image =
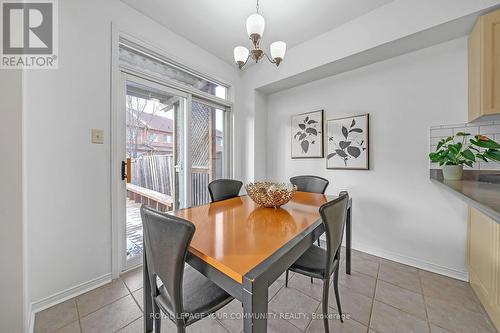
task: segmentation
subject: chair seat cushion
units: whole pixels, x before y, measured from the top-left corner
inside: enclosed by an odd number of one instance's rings
[[[325,249],[317,246],[313,244],[290,268],[290,270],[305,275],[317,278],[325,278],[325,272],[326,258],[327,254]],[[334,267],[338,264],[338,260],[334,260]]]
[[[183,285],[183,304],[185,315],[189,315],[186,319],[186,326],[218,310],[233,300],[233,297],[208,279],[196,270],[187,264],[184,270]],[[165,287],[162,284],[159,289],[159,294],[156,298],[157,303],[165,313],[170,314],[172,309],[168,295]]]

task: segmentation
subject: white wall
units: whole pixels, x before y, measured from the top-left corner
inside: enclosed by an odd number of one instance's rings
[[[289,55],[278,71],[267,64],[261,64],[240,75],[232,65],[226,63],[140,14],[117,0],[97,1],[59,0],[59,69],[48,71],[30,71],[26,73],[23,99],[25,112],[23,144],[25,148],[24,209],[26,213],[29,280],[28,285],[29,301],[39,305],[80,285],[101,277],[108,277],[111,271],[110,110],[111,80],[111,23],[128,33],[162,49],[169,56],[196,70],[234,83],[236,87],[235,95],[234,144],[235,177],[249,180],[273,176],[281,165],[288,175],[292,170],[281,161],[275,166],[272,161],[277,159],[265,148],[277,138],[274,132],[267,137],[267,97],[254,90],[260,87],[346,56],[364,51],[378,44],[412,34],[458,17],[476,12],[499,1],[441,0],[439,6],[433,6],[431,16],[423,5],[419,7],[418,13],[398,21],[400,34],[390,34],[396,30],[388,23],[400,4],[408,11],[415,7],[407,0],[397,0],[397,7],[388,7],[330,33],[289,51]],[[448,107],[443,114],[428,115],[436,123],[449,123],[466,109],[463,105],[461,113]],[[105,129],[105,145],[90,145],[90,128]],[[455,226],[454,236],[445,239],[451,242],[451,252],[464,234]],[[346,52],[317,52],[316,46],[327,45]],[[376,39],[365,33],[375,24],[380,25]],[[363,228],[355,227],[356,234],[363,240],[373,235],[364,229],[367,236],[363,237]],[[383,166],[383,159],[376,157],[373,174]],[[452,213],[444,223],[455,224],[453,217],[464,217],[459,213]],[[373,125],[377,130],[388,124],[379,124],[373,110]],[[327,81],[335,81],[360,73],[356,71]],[[371,190],[358,194],[360,205]],[[412,224],[413,219],[400,222],[415,227],[427,221]],[[370,173],[350,173],[361,179]],[[448,99],[463,99],[465,95],[455,94]],[[340,173],[330,172],[339,175],[332,189],[340,185]],[[356,181],[349,184],[356,195]],[[358,38],[360,29],[365,37],[362,41]],[[404,207],[410,204],[397,197]],[[458,261],[452,267],[463,268]],[[300,166],[306,167],[309,162],[304,160]],[[419,181],[417,188],[428,185]],[[266,164],[266,154],[273,158]],[[445,195],[436,190],[434,196]],[[445,212],[451,211],[451,207],[444,207]],[[438,259],[432,262],[449,263]],[[466,70],[463,62],[460,71]],[[363,106],[350,105],[354,109]],[[346,106],[343,112],[351,111]]]
[[[22,191],[22,170],[21,166],[22,156],[22,71],[14,70],[1,70],[0,77],[0,154],[1,158],[0,167],[0,280],[0,332],[21,332],[23,328],[23,315],[24,311],[23,296],[23,254]]]
[[[359,63],[373,63],[397,54],[403,54],[405,50],[433,45],[468,34],[473,24],[472,18],[499,5],[500,0],[418,0],[395,0],[339,27],[289,49],[282,64],[277,69],[264,61],[257,65],[247,68],[242,74],[242,81],[235,107],[247,122],[235,124],[245,136],[239,152],[243,157],[254,156],[254,152],[262,152],[266,150],[265,137],[267,128],[265,122],[259,121],[260,113],[266,114],[265,106],[257,102],[264,97],[256,96],[257,92],[275,91],[278,87],[292,87],[298,82],[309,82],[332,72],[340,73],[342,69],[360,67]],[[248,180],[265,178],[265,159],[260,158],[248,159],[243,158],[242,175]]]
[[[59,69],[47,71],[30,71],[26,73],[24,101],[26,113],[26,132],[24,137],[26,149],[26,201],[28,244],[29,287],[30,301],[35,303],[35,308],[64,296],[66,292],[79,290],[79,286],[99,279],[109,278],[111,271],[111,186],[110,182],[111,54],[111,25],[153,45],[187,66],[232,83],[237,80],[237,72],[235,68],[154,22],[117,0],[107,1],[66,1],[59,1]],[[105,141],[104,145],[91,145],[90,140],[91,127],[104,129]]]
[[[466,205],[434,185],[429,180],[429,164],[427,156],[429,147],[429,127],[436,124],[465,122],[467,118],[467,45],[466,37],[436,46],[277,93],[268,96],[267,137],[267,174],[270,179],[285,180],[292,176],[302,174],[313,174],[327,178],[331,183],[327,192],[332,195],[342,190],[348,190],[353,199],[353,246],[359,249],[457,277],[466,278],[465,252],[466,242]],[[291,115],[325,108],[325,118],[329,119],[364,113],[370,113],[370,171],[325,170],[325,159],[291,160],[290,155],[290,119]]]

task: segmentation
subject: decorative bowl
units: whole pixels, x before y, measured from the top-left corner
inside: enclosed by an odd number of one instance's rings
[[[287,183],[261,182],[256,182],[252,183],[249,183],[245,186],[247,193],[254,202],[259,206],[268,208],[272,207],[276,208],[281,206],[287,203],[293,196],[297,190],[297,186]]]

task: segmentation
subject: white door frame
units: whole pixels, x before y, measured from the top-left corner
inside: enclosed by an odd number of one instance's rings
[[[125,70],[120,70],[120,95],[119,99],[122,101],[122,107],[118,106],[116,118],[118,127],[113,138],[118,141],[115,152],[114,158],[117,159],[116,164],[119,164],[126,159],[126,107],[125,103],[126,97],[126,87],[128,82],[135,83],[164,93],[182,98],[182,106],[179,111],[183,113],[183,122],[182,126],[186,129],[186,124],[190,124],[190,120],[188,108],[190,104],[190,94],[178,90],[132,74],[127,73]],[[120,222],[119,229],[119,238],[118,243],[121,250],[120,255],[121,271],[129,270],[142,265],[142,257],[138,256],[128,260],[124,250],[126,245],[127,230],[126,224],[122,222],[127,220],[126,211],[126,206],[121,198],[127,198],[126,181],[122,180],[118,185],[117,193],[118,197],[117,206],[117,216]],[[182,195],[179,199],[183,207],[190,204],[189,199],[191,196],[191,177],[187,176],[191,174],[191,168],[189,163],[189,154],[184,153],[182,159],[179,185],[182,189],[178,192]],[[180,138],[183,152],[189,151],[190,137],[188,131],[183,130],[184,136]],[[174,179],[177,176],[174,171]],[[174,197],[174,200],[178,199]]]
[[[187,95],[186,111],[184,118],[184,151],[189,152],[191,148],[191,129],[189,125],[191,121],[191,98],[197,98],[207,102],[212,103],[225,110],[224,151],[226,158],[224,165],[226,177],[232,177],[233,171],[233,148],[232,143],[234,139],[232,130],[233,126],[233,89],[232,85],[218,78],[213,79],[227,87],[227,100],[201,92],[195,91],[189,87],[184,87],[175,82],[163,77],[129,68],[120,65],[119,58],[120,36],[158,54],[169,54],[163,50],[158,49],[144,41],[122,31],[112,21],[111,52],[111,121],[110,131],[111,143],[111,234],[111,241],[112,245],[111,258],[112,279],[118,278],[122,270],[122,257],[125,253],[123,239],[123,219],[126,218],[120,210],[119,198],[124,198],[121,188],[123,182],[120,173],[121,162],[124,158],[120,154],[120,147],[125,141],[125,128],[120,128],[120,113],[124,104],[123,92],[127,88],[123,85],[126,81],[123,77],[124,73],[161,85],[162,89],[172,89]],[[184,177],[184,198],[180,198],[186,206],[190,206],[191,196],[191,177]],[[191,175],[191,154],[184,153],[184,175]],[[178,63],[173,55],[167,57]]]

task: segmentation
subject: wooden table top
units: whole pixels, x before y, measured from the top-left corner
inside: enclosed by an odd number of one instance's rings
[[[190,252],[238,282],[242,283],[244,275],[255,267],[304,230],[320,219],[318,208],[323,204],[335,197],[320,194],[301,192],[296,192],[292,200],[278,209],[258,207],[247,195],[213,203],[171,212],[174,215],[190,221],[195,224],[196,230],[190,246]]]

